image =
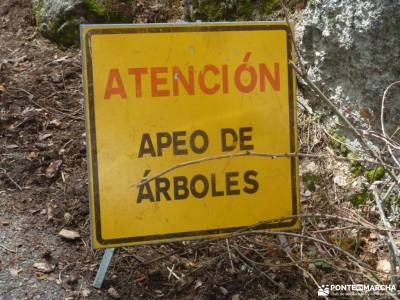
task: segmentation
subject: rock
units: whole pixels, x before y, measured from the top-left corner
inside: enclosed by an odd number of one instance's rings
[[[344,187],[348,185],[348,181],[346,177],[342,175],[337,175],[335,176],[334,177],[334,183],[340,187]]]
[[[39,31],[46,37],[54,41],[67,46],[79,44],[79,25],[83,23],[94,23],[99,22],[103,23],[107,22],[114,23],[127,23],[131,22],[135,11],[134,6],[131,1],[113,0],[32,0],[34,15]]]
[[[359,126],[367,126],[368,122],[379,128],[381,98],[387,86],[400,78],[400,64],[396,63],[400,60],[400,54],[398,50],[400,43],[400,24],[398,12],[400,8],[400,2],[391,0],[317,0],[310,1],[303,13],[303,22],[299,26],[296,34],[299,38],[299,44],[302,56],[309,76],[336,104],[344,114],[352,119]],[[400,85],[396,85],[389,94],[386,101],[385,118],[388,134],[393,132],[400,118]]]
[[[78,232],[70,230],[62,229],[59,233],[58,235],[66,239],[70,240],[74,240],[78,238],[80,238],[80,234]]]
[[[313,161],[304,160],[301,165],[301,173],[303,174],[312,173],[310,174],[315,174],[319,172],[318,165]]]
[[[90,296],[91,292],[90,290],[85,288],[85,290],[84,288],[81,292],[82,297],[86,298]]]
[[[107,291],[111,298],[116,299],[120,299],[120,296],[118,292],[112,287],[111,287],[107,290],[109,291]]]
[[[390,273],[391,268],[390,263],[388,260],[379,260],[377,263],[376,270],[380,272],[386,273]]]
[[[12,277],[18,277],[18,275],[21,271],[22,270],[11,268],[10,267],[9,272]]]
[[[187,18],[191,21],[195,21],[199,20],[204,21],[220,21],[257,20],[264,19],[280,8],[280,0],[257,1],[239,0],[231,1],[233,0],[194,0],[192,1],[186,1],[188,6],[186,10],[187,12]]]

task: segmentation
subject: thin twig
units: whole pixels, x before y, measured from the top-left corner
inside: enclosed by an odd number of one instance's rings
[[[17,253],[17,251],[10,249],[5,246],[0,244],[0,247],[3,249],[13,253]]]
[[[388,138],[385,130],[384,121],[384,114],[385,104],[385,100],[390,89],[396,85],[400,84],[400,81],[398,81],[391,83],[385,90],[382,98],[381,105],[381,114],[380,118],[381,124],[382,133],[385,138]],[[399,162],[394,154],[392,149],[388,142],[386,143],[390,154],[394,162],[400,167],[400,162]]]
[[[282,288],[287,291],[287,292],[293,296],[298,296],[285,287],[281,285],[274,280],[265,272],[260,269],[259,269],[257,265],[253,263],[253,261],[247,258],[237,247],[233,246],[232,247],[237,253],[240,257],[247,265],[251,265],[251,267],[263,276],[269,280],[272,284],[280,289],[282,289]]]
[[[238,230],[223,237],[224,238],[230,238],[237,235],[239,236],[240,233],[251,230],[256,230],[264,225],[281,222],[295,218],[311,218],[318,219],[323,218],[335,220],[339,220],[353,224],[361,225],[365,229],[380,231],[386,231],[386,229],[380,228],[375,225],[371,224],[366,224],[356,217],[352,218],[347,218],[339,216],[334,215],[324,214],[307,213],[305,214],[300,214],[279,218],[268,220],[264,220],[259,222],[255,224]],[[151,264],[169,257],[176,254],[180,254],[185,252],[188,250],[185,248],[180,248],[170,252],[166,254],[144,262],[143,264],[146,265]],[[199,242],[191,247],[192,250],[195,250],[216,241],[221,240],[221,237],[217,237],[204,240]],[[252,234],[262,233],[265,231],[253,231]]]
[[[397,287],[398,280],[397,271],[397,265],[400,265],[400,261],[399,252],[395,241],[391,232],[387,230],[386,235],[386,240],[388,245],[390,258],[391,272],[391,283]],[[392,227],[385,215],[382,205],[382,201],[379,195],[378,190],[376,184],[372,184],[371,189],[375,198],[375,202],[379,212],[381,220],[383,224],[386,229],[391,229]]]
[[[306,273],[308,277],[312,280],[317,288],[321,287],[319,285],[319,284],[315,278],[308,270],[304,268],[294,260],[294,259],[290,253],[287,253],[287,255],[292,262],[295,263],[296,267],[302,271],[304,280],[306,283],[306,277],[305,279],[304,273]],[[308,285],[307,286],[308,288]]]
[[[392,191],[395,185],[394,181],[386,192],[383,198],[382,197],[382,201],[385,201]]]
[[[320,230],[309,231],[311,232],[309,233],[323,233],[335,231],[339,231],[351,229],[360,229],[364,227],[353,225],[350,226],[340,227],[331,228]]]
[[[4,168],[0,168],[0,169],[3,173],[4,174],[5,174],[10,181],[16,186],[19,191],[22,191],[23,190],[21,186],[10,176]]]
[[[58,113],[66,117],[68,117],[72,119],[79,120],[86,120],[82,117],[79,117],[72,115],[77,112],[75,112],[71,114],[69,114],[51,107],[44,106],[40,104],[33,100],[30,100],[33,104],[41,108],[47,112],[49,113],[53,112]]]
[[[174,170],[180,168],[187,166],[201,163],[216,160],[233,158],[237,157],[252,156],[256,156],[274,158],[282,158],[280,157],[288,158],[303,155],[296,153],[261,153],[255,152],[248,151],[244,152],[241,152],[225,154],[221,154],[212,156],[208,156],[200,159],[187,161],[176,164],[160,172],[153,176],[147,178],[134,185],[137,187],[144,185],[153,180]]]
[[[359,159],[355,159],[344,157],[335,156],[327,155],[321,155],[305,153],[269,153],[249,151],[240,152],[225,154],[220,154],[206,157],[195,160],[191,160],[179,163],[171,166],[161,171],[155,175],[146,178],[135,184],[130,186],[131,187],[136,186],[137,188],[150,182],[157,178],[169,173],[174,170],[191,165],[198,164],[210,161],[217,160],[234,158],[248,156],[262,157],[274,159],[275,158],[305,157],[308,158],[319,158],[317,159],[326,158],[334,158],[338,160],[353,161],[358,161],[365,162],[382,165],[392,167],[381,162],[371,160]],[[398,167],[393,169],[399,169]]]
[[[228,252],[228,256],[230,261],[231,267],[231,271],[234,272],[235,272],[235,269],[233,264],[232,255],[229,242],[229,239],[226,239],[226,243]]]
[[[335,245],[320,239],[314,237],[308,236],[302,234],[291,232],[275,231],[271,231],[267,230],[265,231],[246,231],[235,233],[229,235],[228,238],[232,238],[244,235],[252,235],[256,234],[263,235],[283,235],[301,238],[316,242],[336,250],[337,251],[347,257],[358,265],[362,266],[363,268],[367,269],[371,268],[368,265],[363,262],[360,262],[358,259],[348,252],[339,247]]]

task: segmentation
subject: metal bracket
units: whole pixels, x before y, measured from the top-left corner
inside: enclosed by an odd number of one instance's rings
[[[100,289],[102,285],[104,280],[110,263],[114,253],[115,249],[116,248],[107,248],[104,254],[98,269],[95,279],[93,283],[93,287]]]

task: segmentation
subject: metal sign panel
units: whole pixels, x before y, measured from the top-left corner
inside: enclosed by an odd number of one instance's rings
[[[298,229],[297,215],[299,206],[297,166],[297,156],[274,158],[256,156],[252,153],[296,153],[296,115],[294,74],[288,63],[292,58],[290,31],[285,22],[249,22],[243,23],[212,23],[153,25],[86,25],[81,27],[86,105],[87,139],[91,203],[91,222],[93,246],[97,248],[149,243],[223,235],[266,219],[293,217],[263,225],[263,229]],[[174,169],[139,186],[140,182],[170,168]],[[222,155],[226,155],[224,159],[211,159]],[[186,166],[174,168],[188,161]]]

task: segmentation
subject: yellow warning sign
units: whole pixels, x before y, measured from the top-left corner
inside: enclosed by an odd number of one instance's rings
[[[149,243],[223,235],[265,220],[286,218],[260,227],[260,229],[293,229],[298,227],[297,215],[299,206],[297,169],[297,158],[289,153],[296,153],[296,113],[294,73],[288,62],[292,59],[290,31],[285,22],[253,22],[249,23],[236,23],[108,26],[102,25],[86,25],[81,28],[86,106],[88,159],[90,180],[92,240],[95,248]],[[275,158],[267,154],[278,154]]]

